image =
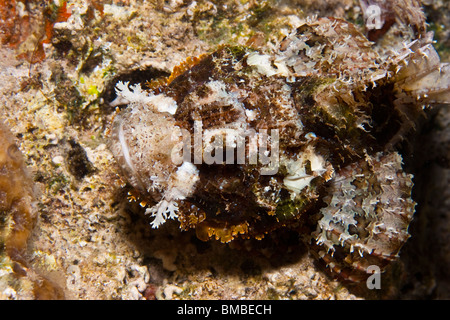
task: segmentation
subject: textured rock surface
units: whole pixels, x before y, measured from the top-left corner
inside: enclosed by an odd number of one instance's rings
[[[163,4],[133,1],[111,1],[90,6],[80,1],[67,1],[72,16],[65,18],[63,10],[57,11],[62,18],[54,20],[51,42],[41,44],[46,56],[40,62],[31,65],[17,55],[26,52],[33,52],[45,30],[44,17],[36,7],[29,8],[35,32],[20,47],[4,45],[0,52],[1,104],[0,116],[5,119],[17,140],[37,189],[36,208],[37,222],[28,245],[28,260],[31,268],[63,290],[66,297],[77,299],[176,299],[224,298],[317,299],[399,298],[448,298],[449,233],[449,183],[448,107],[438,108],[417,143],[419,153],[406,161],[416,175],[414,194],[419,206],[409,232],[412,236],[402,251],[401,258],[382,277],[382,290],[369,290],[364,286],[346,285],[329,277],[310,255],[295,233],[275,233],[272,238],[250,243],[225,244],[199,241],[192,231],[180,232],[177,222],[169,221],[156,231],[149,226],[150,220],[138,203],[128,201],[127,189],[119,178],[116,164],[106,147],[107,129],[113,117],[113,108],[107,104],[115,98],[114,87],[117,80],[128,81],[166,76],[187,57],[200,55],[222,43],[257,45],[276,42],[308,15],[335,16],[355,22],[362,29],[363,18],[358,4],[351,1],[286,1],[281,6],[272,1],[258,3],[235,1],[168,1]],[[0,297],[14,299],[35,298],[31,280],[14,287],[9,280],[16,272],[3,262],[0,266]],[[412,35],[395,24],[378,45],[386,50]],[[448,22],[443,17],[448,16],[448,8],[443,1],[426,5],[427,12],[438,27]],[[447,39],[445,32],[439,32],[440,55],[445,57]]]

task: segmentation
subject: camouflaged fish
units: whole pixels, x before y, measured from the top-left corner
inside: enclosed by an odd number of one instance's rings
[[[405,45],[386,59],[373,49],[373,45],[350,23],[337,19],[323,18],[306,22],[281,41],[277,49],[269,52],[242,46],[222,46],[212,53],[193,59],[176,69],[168,79],[151,82],[147,87],[119,82],[116,87],[118,97],[112,104],[128,106],[114,118],[110,148],[129,182],[147,201],[147,212],[153,218],[152,225],[155,229],[168,219],[177,219],[182,230],[195,229],[199,240],[214,238],[226,243],[235,239],[261,238],[279,228],[297,229],[301,237],[312,249],[313,253],[344,279],[356,281],[366,278],[371,264],[383,269],[396,257],[409,236],[407,228],[413,217],[415,204],[411,198],[412,176],[402,170],[402,157],[395,148],[414,127],[427,105],[450,102],[449,77],[450,65],[441,63],[428,35]]]

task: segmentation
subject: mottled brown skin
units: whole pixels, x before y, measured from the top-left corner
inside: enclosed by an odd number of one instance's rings
[[[150,88],[156,94],[161,94],[176,101],[177,109],[173,117],[179,127],[194,133],[194,121],[202,120],[203,130],[228,127],[242,118],[236,106],[224,104],[221,97],[208,99],[216,94],[208,85],[212,82],[219,81],[226,86],[226,94],[233,96],[239,105],[257,115],[245,123],[256,131],[263,129],[279,129],[280,152],[287,162],[296,160],[297,155],[307,154],[312,149],[316,155],[325,159],[326,172],[313,178],[307,187],[293,199],[283,180],[288,174],[288,167],[282,164],[274,176],[262,176],[258,165],[242,164],[215,165],[197,164],[199,179],[195,191],[184,200],[178,201],[181,230],[195,228],[199,239],[204,240],[215,238],[225,242],[240,238],[261,238],[278,228],[289,228],[298,231],[301,237],[330,269],[346,280],[359,281],[368,277],[367,267],[373,264],[383,269],[398,256],[399,251],[409,236],[407,230],[414,211],[414,203],[411,199],[411,175],[405,174],[401,166],[401,157],[395,152],[395,143],[401,140],[422,114],[422,102],[415,104],[412,92],[403,92],[404,85],[397,82],[402,73],[408,74],[409,70],[402,67],[398,77],[387,76],[399,67],[399,60],[383,61],[371,47],[371,43],[350,24],[341,20],[329,18],[306,23],[281,42],[277,57],[295,57],[285,66],[293,77],[287,77],[277,73],[267,76],[264,70],[276,67],[266,65],[261,73],[248,59],[256,51],[251,48],[223,46],[213,53],[191,61],[184,72],[177,68],[176,75]],[[314,65],[314,72],[303,74],[303,64]],[[312,174],[310,163],[306,162],[306,173]],[[312,54],[304,49],[305,45],[318,53]],[[307,134],[311,132],[315,134],[313,140]],[[412,57],[416,59],[421,55],[413,53]]]
[[[193,132],[193,119],[202,119],[204,129],[212,128],[233,122],[238,115],[227,107],[210,105],[208,109],[198,107],[194,101],[190,101],[188,95],[196,92],[200,96],[209,94],[204,85],[207,81],[219,80],[251,93],[242,103],[250,110],[257,110],[259,118],[251,123],[255,131],[263,127],[269,129],[280,128],[280,145],[286,152],[294,154],[300,152],[304,146],[304,141],[293,138],[295,130],[288,125],[280,127],[279,123],[287,120],[274,98],[285,83],[285,78],[276,79],[263,77],[255,81],[248,76],[250,67],[246,66],[245,57],[248,49],[226,46],[201,60],[190,69],[180,75],[165,87],[159,87],[158,91],[174,98],[180,106],[174,116],[180,126]],[[297,226],[302,217],[310,215],[319,210],[324,204],[317,200],[326,194],[325,185],[316,199],[305,199],[301,209],[283,220],[280,209],[277,216],[276,206],[269,208],[259,205],[255,196],[255,184],[258,189],[263,189],[270,177],[261,176],[258,172],[258,168],[253,168],[248,165],[201,165],[200,172],[199,192],[188,199],[189,203],[180,218],[183,229],[195,227],[202,240],[207,240],[210,236],[205,235],[207,229],[220,229],[237,228],[245,222],[249,224],[242,236],[246,238],[261,237],[277,228],[293,224]],[[337,169],[365,156],[363,151],[369,149],[377,151],[384,147],[377,142],[384,141],[358,129],[355,135],[350,129],[353,124],[348,124],[346,118],[342,123],[346,127],[340,127],[329,122],[314,99],[314,89],[325,82],[318,77],[309,76],[300,78],[292,85],[294,89],[292,98],[306,128],[306,132],[315,132],[318,137],[316,142],[318,152],[327,156]],[[363,97],[359,94],[361,99],[377,94],[377,98],[387,94],[381,90],[370,92]],[[389,121],[397,121],[396,117],[391,116],[378,126],[390,127]],[[284,190],[281,194],[281,201],[288,201],[289,193]],[[344,110],[354,108],[343,101],[338,101]],[[323,185],[324,179],[316,179],[317,186]],[[228,186],[224,189],[218,189],[224,182]],[[283,175],[281,171],[278,177],[280,185]],[[341,148],[344,143],[348,143],[348,148]],[[269,96],[263,94],[267,91],[271,92]],[[196,217],[187,219],[183,215]],[[371,112],[371,103],[369,109],[364,111]],[[239,71],[233,68],[239,65]],[[234,237],[226,236],[226,240]]]
[[[230,234],[236,232],[245,238],[262,238],[267,233],[284,225],[290,224],[289,220],[297,220],[309,209],[314,207],[316,198],[305,201],[304,208],[286,219],[277,216],[276,205],[265,207],[258,204],[255,194],[255,184],[260,190],[267,184],[270,177],[261,176],[258,167],[247,165],[200,165],[200,190],[187,200],[190,204],[180,217],[182,230],[195,227],[201,240],[208,240],[214,232],[222,241],[227,242],[238,236]],[[169,85],[157,90],[175,99],[180,106],[174,116],[182,127],[193,133],[193,121],[201,118],[204,130],[228,124],[236,120],[239,115],[229,106],[210,105],[206,107],[198,108],[194,101],[190,101],[188,94],[197,93],[200,97],[209,95],[204,84],[212,80],[220,80],[239,90],[254,92],[242,101],[247,109],[257,111],[260,117],[250,125],[256,130],[280,128],[280,146],[290,148],[290,153],[295,153],[303,147],[292,139],[292,128],[288,125],[280,127],[279,123],[286,119],[276,102],[263,94],[269,85],[273,96],[285,82],[284,78],[276,79],[259,79],[256,84],[248,77],[251,67],[246,65],[244,57],[247,52],[246,48],[225,46],[201,60],[190,69],[174,79]],[[290,198],[288,192],[282,192],[281,200]],[[282,174],[274,176],[281,185]],[[184,215],[197,217],[187,219]],[[224,184],[225,188],[219,189],[219,185]],[[234,66],[239,66],[237,71]]]

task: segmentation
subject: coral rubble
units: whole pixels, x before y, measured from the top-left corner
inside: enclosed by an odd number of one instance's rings
[[[29,261],[27,249],[28,241],[33,230],[37,216],[36,203],[31,177],[25,165],[23,157],[12,135],[3,123],[0,123],[0,141],[2,141],[0,154],[0,263],[4,266],[9,265],[10,274],[1,274],[0,278],[9,279],[13,286],[2,289],[14,297],[18,291],[24,291],[28,287],[32,288],[31,292],[19,293],[24,297],[36,299],[58,299],[64,296],[60,289],[48,280],[29,268]]]

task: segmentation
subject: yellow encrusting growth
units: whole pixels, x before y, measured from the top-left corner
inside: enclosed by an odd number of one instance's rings
[[[153,79],[146,82],[146,87],[153,91],[160,92],[161,88],[168,85],[177,77],[197,64],[207,55],[203,54],[197,57],[189,57],[184,61],[178,65],[174,67],[173,71],[169,77]]]

